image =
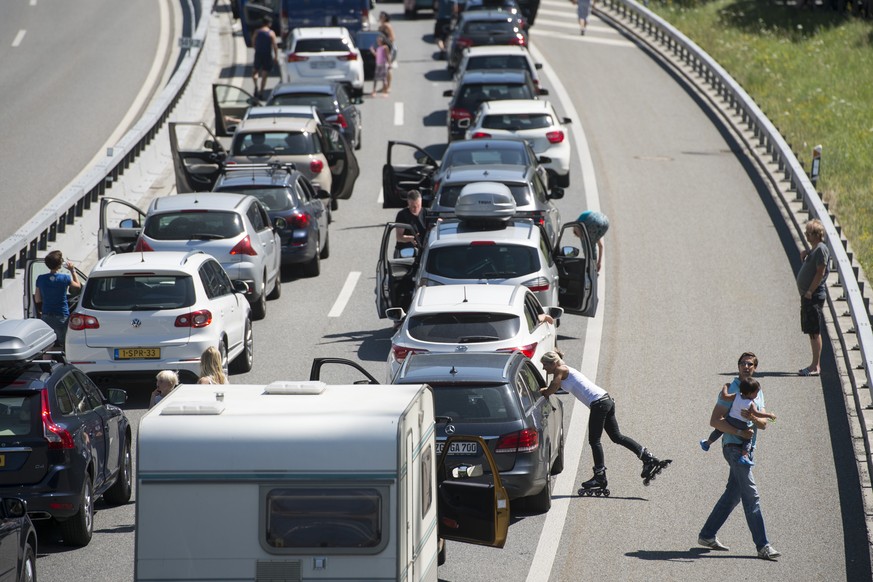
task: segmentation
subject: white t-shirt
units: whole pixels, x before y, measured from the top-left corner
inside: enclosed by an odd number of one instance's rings
[[[731,408],[729,412],[729,416],[751,427],[752,423],[749,419],[743,418],[741,412],[743,410],[748,410],[753,400],[744,398],[741,393],[737,392],[735,397],[731,405]]]
[[[563,380],[561,384],[562,388],[577,398],[588,407],[595,401],[607,394],[606,391],[598,386],[576,369],[568,366],[569,373],[567,378]]]

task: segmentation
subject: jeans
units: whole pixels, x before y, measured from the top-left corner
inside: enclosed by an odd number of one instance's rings
[[[759,550],[769,543],[767,538],[763,516],[761,511],[758,491],[754,479],[751,466],[739,464],[738,461],[744,450],[739,446],[728,445],[723,447],[723,454],[730,468],[729,478],[724,492],[716,504],[700,532],[700,537],[707,539],[715,538],[718,531],[738,504],[742,501],[747,523],[757,549]]]
[[[589,443],[591,447],[595,468],[605,468],[603,451],[601,443],[601,437],[604,430],[613,442],[622,446],[633,452],[639,459],[642,451],[642,446],[631,438],[623,435],[620,431],[615,414],[615,402],[610,396],[591,403],[588,429]]]
[[[46,323],[55,331],[57,338],[56,345],[58,345],[63,349],[65,345],[65,339],[69,317],[58,314],[44,314],[40,318]]]

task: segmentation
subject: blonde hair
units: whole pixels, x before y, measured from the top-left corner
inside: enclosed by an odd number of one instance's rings
[[[825,230],[822,223],[819,219],[810,219],[806,224],[805,230],[809,233],[817,235],[817,237],[823,241],[825,240]]]
[[[179,384],[179,380],[178,375],[175,371],[169,370],[162,370],[157,374],[156,379],[157,382],[164,382],[170,384],[174,387]]]
[[[223,370],[221,353],[216,347],[210,346],[201,354],[201,377],[207,377],[212,379],[216,384],[227,384],[228,382]]]
[[[545,364],[552,364],[563,365],[563,352],[557,348],[553,351],[549,351],[544,354],[541,358],[541,362]]]

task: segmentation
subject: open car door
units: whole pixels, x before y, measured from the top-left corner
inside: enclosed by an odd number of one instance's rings
[[[559,304],[565,312],[591,317],[595,317],[598,300],[597,285],[598,275],[594,247],[584,223],[572,222],[563,225],[554,253],[554,258],[559,274]],[[576,232],[581,233],[581,238],[576,236]]]
[[[100,199],[100,212],[98,232],[98,258],[103,258],[111,252],[124,253],[133,251],[145,221],[146,213],[137,207],[124,200],[110,197],[105,197]]]
[[[382,384],[378,380],[360,365],[356,362],[345,358],[326,357],[322,358],[314,358],[312,363],[309,380],[312,381],[324,381],[329,384],[368,384],[377,385]],[[331,368],[331,373],[330,379],[326,379],[325,368]],[[345,376],[338,379],[336,377],[338,371]]]
[[[215,119],[215,132],[218,137],[231,137],[250,107],[262,105],[261,101],[252,94],[239,87],[230,84],[214,83],[212,86],[213,104]]]
[[[25,264],[24,282],[23,289],[24,294],[23,301],[23,318],[38,318],[34,297],[37,277],[50,272],[49,268],[45,265],[44,257],[28,259]],[[82,271],[74,267],[82,287],[78,289],[68,288],[68,305],[71,314],[77,308],[81,291],[85,284],[88,278]],[[60,272],[68,272],[67,267],[63,267]]]
[[[211,191],[223,168],[227,152],[207,126],[201,122],[169,122],[170,142],[174,165],[177,193],[185,193]]]
[[[486,443],[480,436],[453,435],[448,437],[437,464],[438,536],[444,539],[499,548],[503,547],[507,538],[510,517],[509,496],[502,483],[497,465]],[[445,466],[448,453],[454,442],[473,442],[484,453],[488,466],[459,464],[455,461],[450,468]]]
[[[415,278],[418,268],[418,258],[416,249],[404,249],[402,257],[394,257],[395,235],[395,229],[399,228],[412,230],[412,226],[407,224],[390,222],[385,227],[383,232],[379,258],[377,262],[376,285],[376,298],[377,314],[380,319],[386,318],[388,308],[399,307],[408,310],[415,287]]]
[[[433,191],[433,177],[438,167],[436,160],[422,148],[409,142],[399,141],[389,141],[386,160],[382,174],[383,200],[383,208],[402,207],[406,205],[406,196],[410,190],[416,189],[421,192],[426,204],[432,199]]]
[[[324,154],[328,161],[332,177],[332,189],[331,194],[334,199],[347,199],[351,197],[357,179],[360,173],[360,167],[352,148],[341,131],[330,125],[322,124],[321,128],[324,136],[325,147]]]

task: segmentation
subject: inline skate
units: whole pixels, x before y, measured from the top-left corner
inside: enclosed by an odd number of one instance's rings
[[[591,479],[582,483],[578,493],[581,496],[604,496],[608,497],[611,491],[607,488],[606,467],[593,467],[594,475]]]
[[[672,461],[671,459],[660,460],[644,448],[641,453],[640,457],[643,462],[643,468],[641,473],[641,477],[645,486],[649,485],[651,481],[655,479],[657,475],[661,473],[663,469],[667,467]]]

